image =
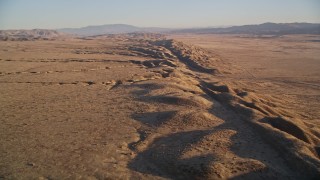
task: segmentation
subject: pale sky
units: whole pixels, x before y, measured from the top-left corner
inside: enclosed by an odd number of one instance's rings
[[[21,29],[46,28],[51,29],[73,27],[82,27],[90,25],[117,24],[128,24],[143,27],[169,27],[173,28],[190,27],[202,27],[232,25],[257,24],[268,22],[284,23],[293,22],[301,22],[320,23],[320,0],[157,0],[60,0],[0,0],[0,29]]]

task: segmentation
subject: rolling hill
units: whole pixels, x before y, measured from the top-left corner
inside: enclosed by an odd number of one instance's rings
[[[65,36],[65,34],[54,30],[40,29],[34,29],[32,30],[0,30],[0,40],[6,41],[7,40],[16,40],[20,41],[39,40],[48,40],[55,39],[59,37]]]

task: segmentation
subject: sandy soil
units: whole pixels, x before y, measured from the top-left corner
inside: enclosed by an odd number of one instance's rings
[[[320,141],[319,118],[320,97],[319,82],[319,43],[305,40],[319,37],[304,37],[298,36],[270,39],[262,39],[227,36],[174,36],[178,41],[151,35],[125,35],[112,37],[99,37],[83,39],[67,39],[51,41],[0,41],[0,48],[0,178],[9,179],[272,179],[315,179],[320,176],[319,145]]]

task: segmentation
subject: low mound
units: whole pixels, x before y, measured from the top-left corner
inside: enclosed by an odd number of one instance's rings
[[[189,111],[180,111],[174,114],[174,116],[171,116],[170,119],[165,122],[166,127],[167,126],[181,128],[191,129],[196,127],[197,128],[209,128],[213,126],[216,126],[222,123],[223,121],[219,119],[218,119],[211,114],[205,111],[195,111],[191,110]]]
[[[309,143],[311,142],[307,135],[301,127],[295,123],[280,117],[268,117],[264,119],[265,121],[265,122],[269,123],[272,127],[276,128],[289,134],[307,143]]]
[[[210,57],[206,51],[200,48],[194,46],[190,46],[185,44],[184,43],[173,40],[163,40],[161,41],[155,41],[154,44],[157,45],[162,46],[170,50],[180,61],[184,63],[190,68],[197,71],[212,74],[219,73],[219,72],[216,68],[212,67],[212,62],[210,61]]]
[[[203,107],[207,106],[207,103],[202,99],[195,97],[182,97],[172,96],[161,95],[157,96],[154,96],[143,98],[147,101],[162,103],[167,104],[182,106],[188,106],[199,107]]]

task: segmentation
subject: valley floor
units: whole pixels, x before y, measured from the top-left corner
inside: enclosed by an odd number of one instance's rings
[[[260,39],[249,40],[232,37],[208,37],[206,42],[203,36],[173,36],[174,40],[151,34],[131,34],[125,35],[46,41],[0,41],[0,179],[176,179],[312,179],[320,176],[320,129],[319,116],[320,98],[318,66],[319,60],[315,54],[320,52],[318,42],[312,43],[307,48],[298,43],[286,44],[286,52],[264,56],[261,48],[272,42],[275,49],[281,41]],[[302,55],[309,63],[301,63],[301,66],[310,67],[305,73],[287,68],[277,66],[278,60],[289,57],[291,47],[306,49],[307,56]],[[254,56],[259,63],[251,63]],[[299,69],[299,64],[293,63],[294,68]],[[296,37],[287,37],[290,41]],[[252,41],[261,44],[255,46]],[[271,61],[266,61],[270,55]]]

